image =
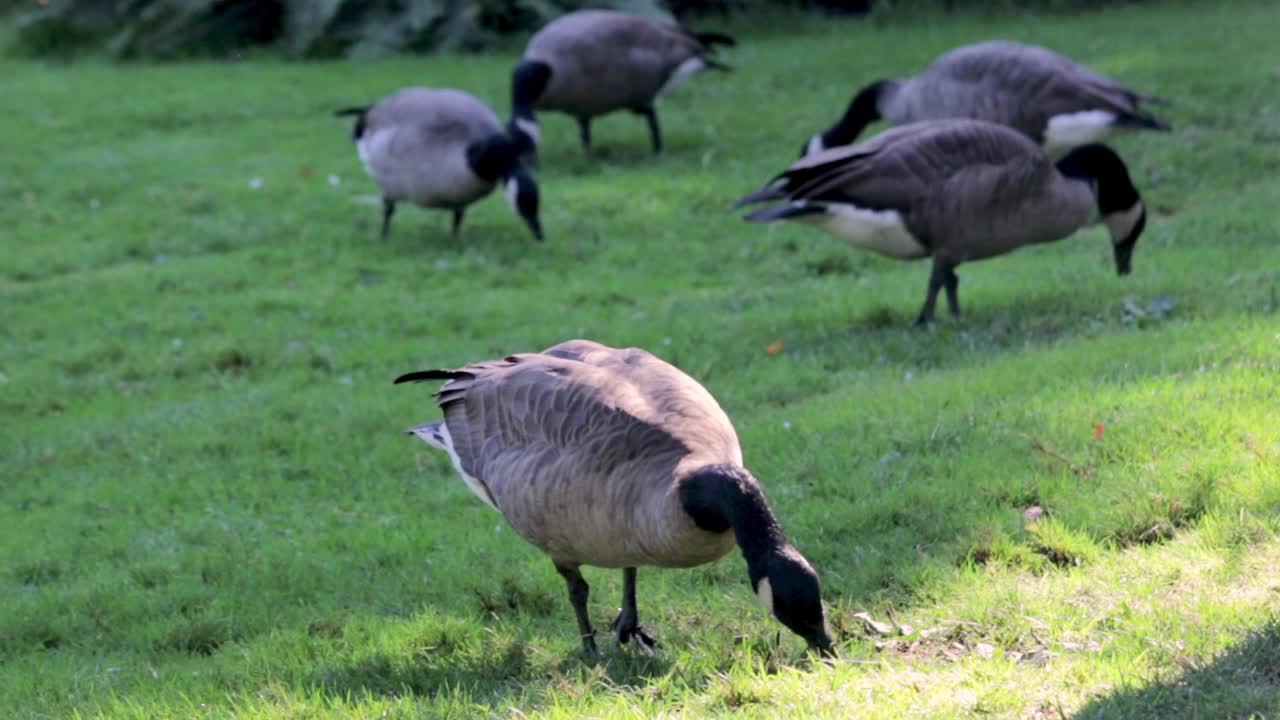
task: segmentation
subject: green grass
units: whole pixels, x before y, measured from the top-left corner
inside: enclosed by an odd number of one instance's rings
[[[0,130],[6,149],[0,190],[0,626],[0,718],[594,716],[1178,718],[1280,717],[1280,219],[1280,47],[1273,41],[1280,11],[1267,2],[1139,5],[1072,16],[736,22],[735,75],[700,77],[661,105],[669,152],[651,158],[642,120],[624,114],[596,122],[597,156],[582,157],[571,119],[547,116],[540,170],[548,242],[536,245],[498,196],[476,205],[456,243],[445,214],[403,209],[387,242],[378,242],[374,193],[333,110],[412,84],[462,86],[504,110],[510,56],[408,58],[367,64],[249,62],[163,66],[1,62]],[[754,600],[738,553],[695,571],[641,571],[641,618],[663,643],[654,658],[610,648],[597,667],[582,662],[563,585],[549,562],[467,492],[442,456],[398,431],[437,415],[426,387],[392,387],[396,374],[544,347],[577,336],[653,349],[706,384],[736,421],[747,457],[793,539],[822,573],[843,660],[816,667]],[[1048,44],[1142,89],[1173,97],[1174,134],[1125,137],[1116,143],[1155,213],[1128,278],[1116,278],[1103,230],[960,269],[965,316],[920,333],[907,328],[922,300],[928,268],[861,253],[809,228],[747,226],[727,206],[779,170],[863,81],[916,69],[948,47],[994,35]],[[594,621],[603,630],[618,604],[619,573],[588,570]],[[1166,316],[1136,318],[1124,308],[1165,296],[1176,304]],[[883,637],[854,615],[864,611],[896,628]]]

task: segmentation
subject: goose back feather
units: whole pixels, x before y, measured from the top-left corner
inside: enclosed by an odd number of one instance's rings
[[[802,150],[802,155],[853,142],[869,123],[882,118],[895,125],[952,118],[975,119],[1010,126],[1056,155],[1075,146],[1102,141],[1124,129],[1170,130],[1168,125],[1145,110],[1143,102],[1163,102],[1158,98],[1138,93],[1047,48],[1006,41],[991,41],[956,48],[940,56],[921,72],[907,79],[877,81],[866,86],[852,99],[841,119],[828,130],[813,137]]]
[[[524,60],[546,62],[552,70],[546,86],[537,99],[537,108],[562,112],[581,117],[591,117],[619,110],[646,107],[675,80],[681,80],[708,65],[704,58],[711,48],[679,25],[657,22],[629,13],[601,10],[583,10],[564,15],[545,26],[529,40]]]
[[[1066,118],[1084,113],[1108,112],[1121,125],[1168,128],[1139,108],[1140,95],[1113,80],[1045,48],[1004,41],[992,41],[959,48],[943,55],[921,73],[889,89],[882,101],[882,115],[894,124],[935,119],[964,117],[1005,124],[1042,143],[1048,140],[1054,118]]]
[[[733,533],[701,530],[682,509],[678,489],[681,478],[696,468],[717,463],[741,464],[742,456],[735,430],[713,397],[688,375],[641,349],[615,349],[576,339],[537,353],[515,355],[499,361],[476,363],[445,374],[415,374],[401,379],[451,378],[436,394],[462,473],[478,479],[513,529],[560,564],[585,564],[614,568],[640,566],[687,567],[722,557],[734,544]]]
[[[487,105],[467,93],[449,89],[409,88],[398,91],[370,108],[363,117],[356,140],[359,157],[388,200],[410,202],[426,207],[460,208],[483,197],[493,189],[496,179],[479,178],[468,163],[467,148],[470,143],[505,131],[503,125]]]
[[[1060,239],[1089,222],[1095,202],[1089,185],[1063,178],[1045,153],[1026,137],[1003,126],[982,122],[956,119],[908,124],[890,129],[862,143],[830,149],[802,159],[775,179],[775,196],[804,201],[847,204],[869,210],[892,210],[899,213],[908,231],[921,243],[925,252],[956,264],[1002,254],[1023,245]]]

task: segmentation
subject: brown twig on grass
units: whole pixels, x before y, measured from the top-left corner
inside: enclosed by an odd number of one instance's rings
[[[1067,456],[1046,444],[1037,438],[1025,433],[1017,433],[1031,442],[1032,447],[1044,454],[1067,465],[1073,474],[1080,478],[1087,478],[1093,474],[1093,469],[1077,463]]]

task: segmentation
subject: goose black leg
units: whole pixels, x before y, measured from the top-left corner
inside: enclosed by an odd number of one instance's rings
[[[662,152],[663,146],[660,127],[656,111],[652,106],[635,108],[632,111],[645,117],[647,121],[651,136],[653,150],[656,155]]]
[[[933,263],[925,302],[913,327],[924,327],[932,323],[934,316],[934,310],[938,293],[944,286],[948,286],[948,292],[949,302],[955,286],[958,286],[958,279],[954,280],[954,285],[948,279],[949,274],[953,279],[954,275],[949,264],[935,257]]]
[[[395,210],[395,202],[389,199],[383,198],[383,219],[380,236],[381,240],[385,241],[388,235],[390,223]]]
[[[949,309],[952,315],[957,317],[961,314],[958,301],[958,277],[954,271],[954,266],[948,265],[946,268],[946,275],[944,279],[947,300]]]
[[[599,654],[588,613],[587,605],[589,593],[589,587],[579,570],[577,566],[569,566],[556,564],[556,569],[564,578],[568,586],[569,597],[574,610],[583,644],[584,653],[591,657],[598,657]]]
[[[590,152],[591,146],[591,118],[583,116],[577,118],[581,143],[585,152]]]
[[[465,208],[458,208],[453,210],[452,236],[455,240],[458,238],[465,211]]]
[[[613,623],[612,628],[619,645],[623,645],[633,638],[640,647],[647,652],[652,652],[657,642],[645,633],[638,624],[638,614],[635,595],[636,568],[630,567],[623,570],[623,603],[618,616]]]

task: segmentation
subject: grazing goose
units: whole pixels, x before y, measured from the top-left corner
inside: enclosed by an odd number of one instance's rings
[[[860,144],[830,149],[799,160],[763,188],[740,199],[735,207],[762,201],[785,200],[745,216],[749,222],[792,220],[815,225],[854,245],[898,259],[934,258],[926,299],[916,325],[931,323],[938,289],[945,287],[952,314],[959,314],[955,268],[960,263],[1005,254],[1024,245],[1056,241],[1091,223],[1097,215],[1110,231],[1118,274],[1130,273],[1132,251],[1146,223],[1146,210],[1121,158],[1103,144],[1079,146],[1054,163],[1044,151],[1020,133],[1004,126],[980,121],[955,119],[910,124],[892,128]]]
[[[571,340],[543,351],[472,364],[457,370],[430,370],[403,375],[394,382],[448,380],[436,394],[445,419],[411,428],[408,432],[447,452],[466,485],[484,502],[501,513],[521,536],[547,553],[566,582],[586,653],[597,654],[587,609],[588,587],[579,570],[581,564],[624,569],[623,606],[611,629],[621,645],[633,638],[647,649],[654,643],[639,627],[635,596],[636,566],[691,567],[720,559],[737,542],[746,560],[750,582],[764,605],[780,621],[823,653],[832,653],[832,640],[821,601],[818,575],[785,536],[754,476],[744,468],[736,431],[716,401],[697,381],[642,349],[616,349],[586,340]]]
[[[409,88],[397,92],[370,107],[355,107],[337,111],[336,115],[357,115],[353,135],[361,162],[380,187],[383,200],[382,238],[386,238],[397,201],[410,202],[427,208],[443,208],[453,210],[452,235],[457,236],[467,206],[489,194],[498,182],[503,182],[509,204],[521,216],[537,240],[544,239],[538,216],[539,197],[536,182],[519,162],[517,146],[493,112],[483,102],[464,92],[447,89]]]
[[[810,139],[801,152],[801,156],[852,143],[867,125],[882,118],[895,125],[919,121],[952,118],[980,119],[1013,127],[1044,146],[1053,156],[1079,145],[1103,141],[1121,129],[1170,130],[1168,125],[1140,109],[1141,102],[1168,103],[1161,99],[1129,90],[1116,82],[1048,49],[1004,41],[994,41],[961,47],[940,56],[922,72],[905,80],[880,80],[865,87],[853,98],[841,119],[830,128]]]
[[[585,10],[564,14],[541,29],[529,40],[524,57],[513,70],[511,131],[529,152],[535,151],[541,135],[533,110],[561,111],[577,118],[583,147],[590,150],[590,118],[620,110],[629,110],[647,118],[655,154],[662,150],[662,139],[654,101],[660,95],[675,88],[703,69],[710,68],[726,71],[730,68],[708,57],[716,44],[734,45],[732,37],[711,33],[693,33],[677,25],[657,22],[629,13],[600,10]]]

